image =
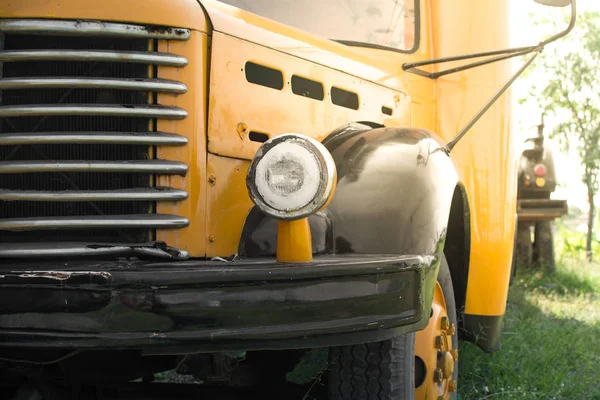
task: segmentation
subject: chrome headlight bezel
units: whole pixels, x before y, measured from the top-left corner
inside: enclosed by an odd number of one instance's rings
[[[273,138],[265,142],[258,150],[249,167],[246,179],[246,183],[251,200],[266,214],[281,220],[294,220],[303,218],[315,213],[325,206],[331,197],[335,185],[336,169],[333,158],[327,149],[319,142],[307,136],[293,133],[287,133]],[[319,177],[318,188],[310,200],[303,205],[284,209],[276,207],[264,197],[268,196],[260,191],[257,182],[257,170],[261,168],[261,163],[267,155],[282,148],[282,144],[298,146],[310,152],[318,164]]]

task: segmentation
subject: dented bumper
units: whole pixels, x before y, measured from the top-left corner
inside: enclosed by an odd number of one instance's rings
[[[280,264],[268,259],[228,262],[194,261],[159,263],[127,262],[68,262],[4,265],[0,269],[0,346],[26,347],[89,348],[155,347],[204,351],[261,348],[292,348],[354,343],[381,340],[403,331],[420,329],[431,305],[422,299],[428,299],[435,283],[438,264],[433,257],[405,256],[320,257],[310,264]]]

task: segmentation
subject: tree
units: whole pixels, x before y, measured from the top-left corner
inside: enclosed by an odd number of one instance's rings
[[[533,86],[531,93],[548,114],[553,114],[560,121],[550,136],[557,139],[566,152],[573,148],[579,157],[583,168],[582,180],[586,186],[589,208],[586,253],[589,261],[592,261],[592,243],[594,220],[596,209],[594,202],[598,189],[598,181],[600,170],[600,12],[586,12],[579,15],[576,27],[568,37],[540,55],[534,68],[529,75],[541,74],[548,79],[540,86]],[[556,32],[560,29],[557,25]]]

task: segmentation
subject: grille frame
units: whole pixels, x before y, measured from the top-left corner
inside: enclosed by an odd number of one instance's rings
[[[187,146],[187,137],[175,132],[156,132],[157,120],[179,120],[187,117],[187,110],[156,104],[159,92],[180,96],[188,91],[184,82],[156,78],[156,68],[183,68],[188,62],[184,55],[156,52],[156,40],[173,40],[184,41],[190,39],[190,30],[181,28],[87,21],[24,19],[0,19],[0,119],[6,121],[23,120],[36,117],[45,122],[54,118],[106,118],[146,120],[149,129],[132,131],[128,129],[79,130],[46,130],[39,132],[39,123],[28,129],[14,129],[10,132],[0,132],[0,204],[59,203],[79,202],[89,203],[92,211],[96,201],[129,203],[142,202],[151,206],[147,213],[121,214],[104,214],[100,212],[81,215],[45,216],[11,218],[0,214],[0,241],[7,232],[32,232],[31,237],[14,242],[14,247],[33,248],[36,236],[52,231],[79,229],[144,229],[147,234],[134,241],[129,234],[121,235],[127,240],[110,242],[111,247],[138,249],[143,245],[154,246],[151,241],[156,229],[176,229],[188,226],[190,222],[187,218],[174,215],[156,213],[156,202],[174,202],[187,200],[189,194],[182,189],[154,186],[158,176],[186,175],[189,166],[181,162],[155,159],[156,149],[163,146]],[[71,173],[131,173],[150,177],[148,185],[106,190],[101,189],[39,190],[35,187],[6,188],[1,185],[3,176],[45,173],[63,175]],[[127,64],[142,64],[147,66],[148,76],[125,78],[106,76],[42,76],[4,77],[3,65],[26,62],[85,62]],[[51,146],[99,146],[108,145],[148,147],[147,154],[140,159],[113,160],[33,159],[11,161],[12,153],[2,159],[2,148],[19,148],[38,145]],[[47,90],[45,89],[84,90],[106,90],[147,93],[148,104],[64,103],[62,98],[56,103],[5,104],[3,95],[10,91]],[[40,36],[41,35],[57,36],[58,40],[81,37],[93,40],[100,38],[114,40],[147,40],[148,51],[93,49],[9,49],[3,45],[12,37]],[[55,256],[60,245],[74,241],[59,238],[54,249],[46,242],[30,255],[34,257]],[[91,250],[98,244],[107,245],[106,237],[100,241],[85,237],[64,249],[75,247]],[[0,252],[0,258],[13,256],[28,257],[24,252]],[[177,258],[187,257],[187,251],[176,251]],[[64,256],[69,256],[70,252],[65,250]],[[92,255],[98,252],[84,251]]]
[[[143,25],[96,21],[72,20],[48,19],[0,19],[0,32],[27,34],[45,34],[90,36],[101,37],[140,38],[174,40],[188,40],[190,37],[190,30],[183,28],[169,27],[154,25]]]

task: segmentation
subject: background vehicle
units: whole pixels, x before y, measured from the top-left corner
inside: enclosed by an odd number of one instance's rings
[[[514,79],[507,64],[491,62],[542,50],[544,43],[524,49],[496,50],[508,46],[507,3],[495,0],[478,7],[467,1],[403,1],[395,4],[356,3],[354,11],[334,2],[222,2],[185,0],[0,1],[1,63],[0,152],[0,340],[3,383],[12,391],[38,391],[41,398],[56,395],[124,397],[135,390],[159,398],[158,388],[130,383],[136,380],[151,381],[157,372],[173,369],[193,375],[204,382],[231,387],[268,388],[275,399],[290,391],[278,385],[311,348],[326,348],[329,358],[325,389],[329,398],[368,397],[376,393],[385,398],[449,398],[456,387],[457,331],[489,352],[498,348],[506,301],[515,229],[516,168],[510,131],[509,98],[501,95]],[[446,71],[437,66],[481,57],[490,58]]]
[[[543,116],[542,121],[538,127],[536,136],[528,138],[525,143],[525,148],[520,158],[518,185],[518,201],[517,264],[527,267],[531,266],[532,262],[537,262],[554,271],[555,265],[552,228],[551,221],[556,218],[567,213],[567,201],[550,199],[551,194],[556,188],[557,182],[551,148],[544,144],[543,125]],[[532,229],[534,234],[534,238],[532,242]]]

